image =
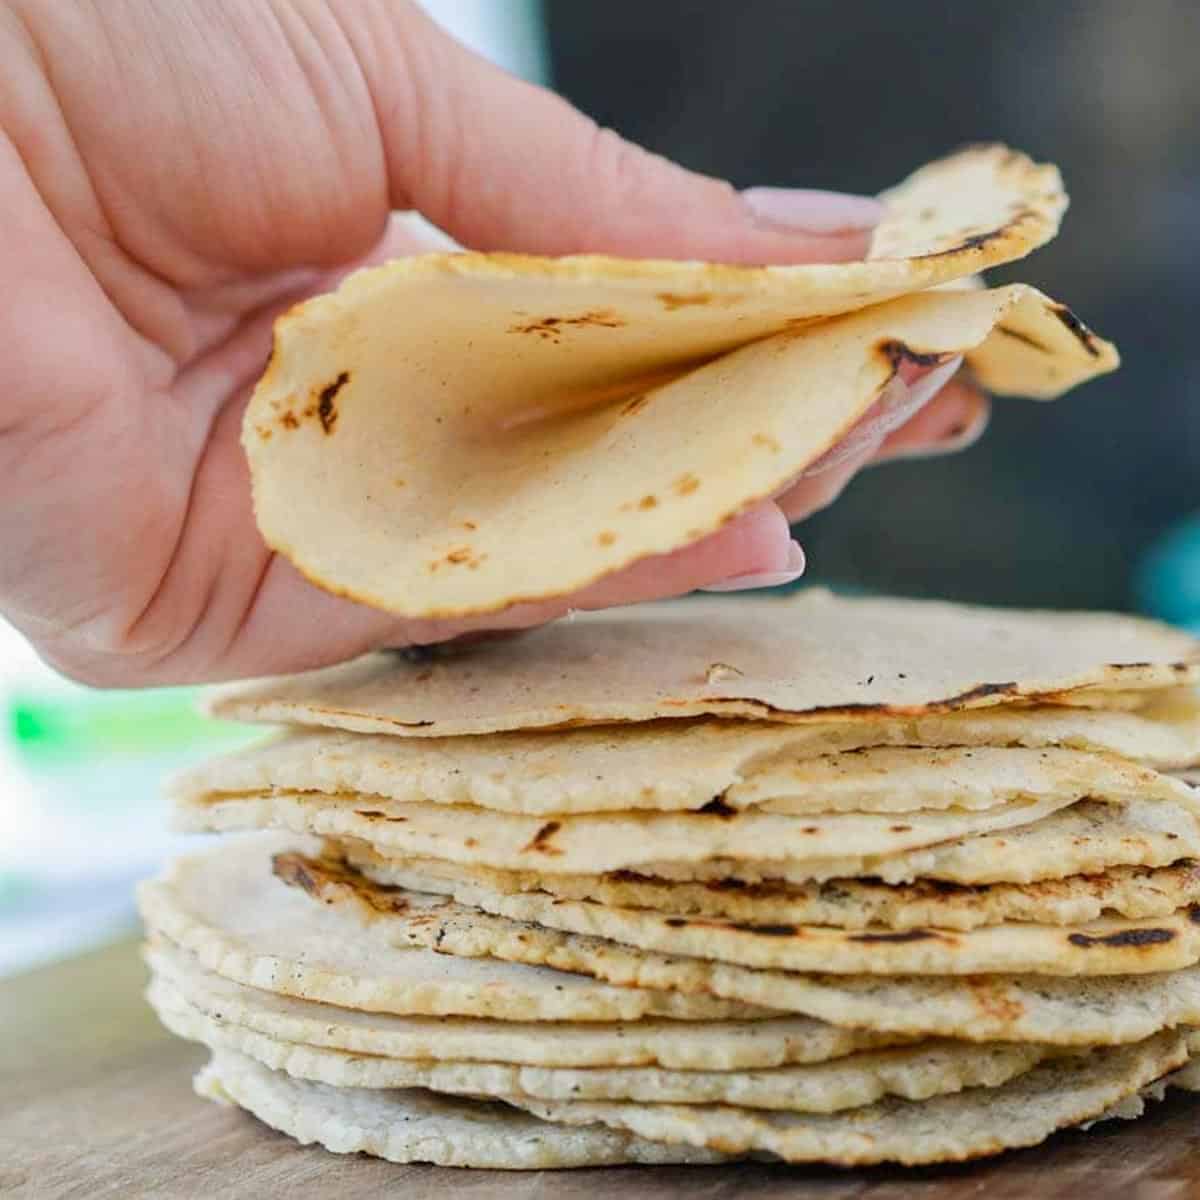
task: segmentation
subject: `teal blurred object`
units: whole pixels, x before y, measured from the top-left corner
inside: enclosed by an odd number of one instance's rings
[[[1134,597],[1139,610],[1200,635],[1200,513],[1196,513],[1168,529],[1146,552],[1136,570],[1134,581]]]

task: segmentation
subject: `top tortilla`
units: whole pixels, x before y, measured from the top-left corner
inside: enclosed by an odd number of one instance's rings
[[[810,588],[783,598],[711,598],[637,606],[577,617],[510,640],[479,644],[458,654],[430,654],[427,661],[392,653],[377,654],[325,670],[227,688],[210,702],[213,713],[232,720],[319,726],[410,736],[466,735],[521,729],[711,715],[790,721],[865,720],[963,710],[1034,699],[1076,689],[1144,691],[1200,682],[1200,643],[1181,631],[1140,618],[1108,614],[1006,610],[890,598],[847,598]]]
[[[337,292],[305,302],[279,320],[272,359],[247,408],[242,437],[252,473],[256,518],[267,543],[325,589],[410,617],[447,617],[496,611],[521,601],[566,595],[633,562],[693,542],[784,485],[828,449],[873,405],[906,359],[931,364],[963,354],[984,387],[999,393],[1051,397],[1116,365],[1117,354],[1063,307],[1027,287],[922,291],[1027,253],[1053,236],[1066,201],[1057,172],[1000,147],[971,148],[923,170],[884,197],[890,209],[865,262],[757,268],[584,257],[551,260],[508,255],[437,254],[396,261],[352,276]]]

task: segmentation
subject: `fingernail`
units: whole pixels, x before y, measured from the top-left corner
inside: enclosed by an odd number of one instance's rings
[[[802,576],[806,565],[804,552],[798,542],[793,540],[789,546],[788,560],[784,569],[779,571],[754,573],[735,577],[699,588],[698,590],[708,592],[733,592],[778,586],[792,582]]]
[[[969,447],[981,438],[989,423],[990,407],[984,399],[976,398],[972,408],[963,420],[955,423],[935,441],[907,448],[903,447],[878,455],[875,462],[890,462],[900,460],[915,460],[940,457],[956,453]]]
[[[889,434],[906,423],[945,386],[961,364],[961,357],[955,357],[931,370],[909,385],[897,375],[892,379],[871,408],[841,440],[803,470],[797,478],[803,479],[821,474],[857,456],[875,453]]]
[[[880,202],[870,197],[826,191],[769,187],[753,187],[742,192],[742,198],[755,223],[766,228],[787,232],[801,232],[816,235],[834,235],[872,230],[880,221],[885,210]]]

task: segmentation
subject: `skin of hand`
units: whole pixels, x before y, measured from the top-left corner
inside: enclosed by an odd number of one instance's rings
[[[795,572],[798,552],[787,525],[828,502],[869,459],[955,448],[983,426],[987,404],[967,383],[953,381],[898,429],[877,422],[847,455],[688,549],[639,563],[562,602],[522,606],[473,622],[407,622],[316,590],[262,543],[252,519],[248,475],[238,439],[243,404],[268,355],[273,318],[300,299],[333,286],[349,268],[426,248],[391,215],[415,209],[466,247],[554,255],[578,251],[757,264],[845,260],[863,255],[879,211],[874,201],[828,193],[734,188],[675,166],[599,128],[554,95],[514,79],[469,53],[405,0],[72,0],[0,0],[0,258],[9,302],[0,307],[0,610],[63,673],[102,687],[173,683],[292,671],[336,662],[377,646],[434,642],[484,629],[528,627],[567,612],[672,595],[726,579]]]

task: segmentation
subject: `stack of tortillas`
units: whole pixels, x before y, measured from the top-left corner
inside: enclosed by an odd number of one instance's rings
[[[186,775],[175,787],[177,821],[193,831],[256,831],[179,862],[142,892],[154,1005],[170,1028],[213,1049],[199,1086],[301,1139],[402,1160],[499,1167],[544,1167],[616,1162],[701,1162],[758,1153],[794,1161],[927,1163],[989,1154],[1113,1112],[1136,1116],[1146,1090],[1186,1065],[1189,1027],[1200,1014],[1200,803],[1169,770],[1200,760],[1200,647],[1185,635],[1128,617],[995,611],[808,592],[786,599],[700,600],[585,616],[519,638],[418,660],[390,653],[308,676],[244,686],[215,701],[222,716],[292,726],[266,742]]]
[[[1123,617],[1001,612],[808,592],[787,600],[702,600],[588,615],[512,640],[419,655],[383,654],[307,676],[248,685],[214,702],[221,716],[287,727],[270,741],[183,777],[175,789],[178,823],[196,831],[252,831],[178,863],[141,891],[153,1004],[170,1029],[213,1050],[196,1086],[305,1141],[407,1161],[509,1168],[722,1160],[751,1154],[796,1161],[929,1163],[994,1153],[1109,1114],[1133,1115],[1164,1078],[1187,1079],[1189,1028],[1200,1014],[1200,807],[1174,771],[1200,761],[1200,648],[1181,633]],[[886,196],[890,211],[864,264],[753,269],[606,260],[439,254],[366,272],[285,317],[244,426],[259,523],[267,541],[323,586],[410,617],[456,617],[567,594],[632,562],[694,541],[797,476],[870,410],[907,361],[930,365],[960,356],[991,391],[1049,397],[1116,364],[1114,349],[1032,288],[945,287],[1050,239],[1066,203],[1056,170],[989,146],[929,166]]]

